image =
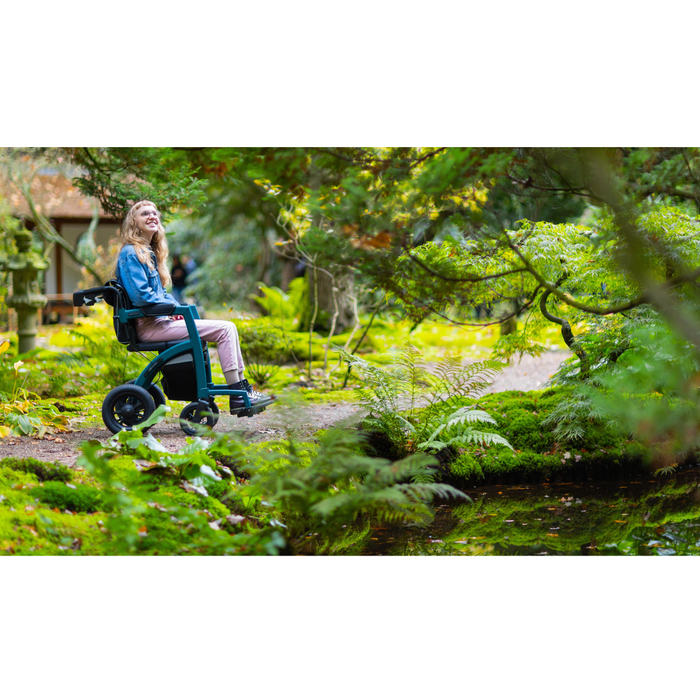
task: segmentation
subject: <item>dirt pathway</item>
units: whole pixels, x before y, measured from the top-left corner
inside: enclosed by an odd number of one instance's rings
[[[215,430],[223,432],[230,432],[245,440],[267,440],[283,436],[290,427],[300,438],[308,437],[318,430],[333,426],[356,425],[362,415],[357,407],[349,402],[330,403],[297,405],[292,407],[276,405],[253,417],[241,419],[222,414]],[[47,436],[41,440],[29,437],[15,437],[0,439],[0,459],[8,456],[31,457],[49,462],[57,461],[73,467],[80,452],[80,443],[89,439],[107,440],[112,435],[101,423],[100,427],[77,429],[73,432]],[[516,389],[525,391],[540,388],[555,371],[559,365],[571,353],[550,351],[537,358],[526,357],[518,364],[513,364],[497,376],[489,391],[494,392]],[[181,430],[176,416],[171,416],[150,431],[169,450],[175,451],[185,445],[186,436]]]

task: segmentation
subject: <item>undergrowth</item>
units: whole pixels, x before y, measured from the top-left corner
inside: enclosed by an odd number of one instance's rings
[[[5,460],[0,463],[0,554],[152,554],[259,555],[357,552],[366,539],[372,521],[428,523],[433,515],[430,503],[433,498],[467,498],[451,485],[435,483],[434,457],[415,454],[399,462],[365,456],[360,446],[362,438],[356,431],[327,430],[316,443],[300,443],[292,439],[261,444],[243,444],[227,434],[203,430],[201,435],[188,439],[185,447],[176,453],[168,451],[151,435],[137,431],[117,433],[105,445],[94,439],[83,443],[77,471],[32,460]],[[161,406],[148,422],[159,422],[166,411]]]
[[[456,442],[475,441],[486,444],[497,442],[508,445],[500,436],[475,429],[468,424],[475,420],[475,414],[463,411],[461,403],[487,388],[494,375],[505,367],[505,363],[492,360],[463,364],[460,357],[447,357],[437,364],[433,370],[428,369],[421,353],[412,345],[406,344],[394,359],[394,364],[383,367],[340,350],[341,357],[359,374],[361,384],[355,391],[357,403],[368,412],[363,422],[363,429],[377,432],[388,440],[392,448],[388,456],[401,458],[418,450],[439,449]],[[448,443],[440,443],[435,439],[443,431]],[[454,411],[444,422],[445,412]],[[482,421],[490,420],[488,416],[481,415]]]

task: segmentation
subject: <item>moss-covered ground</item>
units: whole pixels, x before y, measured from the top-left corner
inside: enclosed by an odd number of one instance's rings
[[[597,421],[586,421],[584,434],[580,438],[567,440],[556,439],[553,425],[545,425],[545,420],[558,405],[570,395],[570,389],[552,388],[541,391],[508,391],[486,395],[475,403],[473,399],[465,399],[460,403],[484,410],[496,421],[495,425],[484,423],[476,425],[481,429],[494,432],[506,438],[514,449],[501,445],[485,446],[474,444],[449,450],[444,456],[446,475],[452,482],[465,486],[481,483],[521,483],[593,478],[601,479],[618,478],[649,472],[653,453],[647,445],[627,434]]]
[[[109,456],[108,460],[109,478],[99,471],[100,457],[94,457],[92,462],[98,469],[91,474],[80,466],[75,470],[56,463],[47,463],[30,458],[7,458],[0,461],[0,554],[83,555],[135,554],[148,555],[197,554],[267,554],[264,538],[257,537],[261,522],[266,516],[259,497],[244,498],[246,479],[234,476],[221,456],[213,473],[220,481],[208,480],[204,489],[193,489],[191,483],[183,479],[182,472],[189,465],[186,457],[180,459],[178,468],[160,468],[148,460],[140,460],[128,453]],[[315,448],[311,445],[299,448],[303,459],[309,460]]]

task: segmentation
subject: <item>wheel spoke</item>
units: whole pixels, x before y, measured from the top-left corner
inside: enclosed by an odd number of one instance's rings
[[[129,427],[143,421],[147,408],[143,401],[137,396],[127,395],[116,400],[112,408],[112,414],[117,422],[122,426]],[[130,416],[125,416],[124,411],[127,406],[133,408],[133,414]]]

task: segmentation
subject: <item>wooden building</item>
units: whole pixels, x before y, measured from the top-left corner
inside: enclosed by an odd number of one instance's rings
[[[84,196],[80,190],[72,184],[71,180],[55,171],[45,169],[33,179],[31,191],[37,210],[49,220],[56,231],[70,246],[75,246],[82,235],[87,232],[93,217],[93,207],[97,202]],[[50,255],[50,267],[46,272],[42,291],[50,301],[44,311],[44,321],[67,320],[66,316],[73,314],[72,293],[81,287],[82,273],[80,267],[61,246],[55,245]],[[10,203],[13,215],[24,219],[28,228],[33,228],[32,216],[29,206],[19,190],[7,181],[0,180],[0,195]],[[99,222],[94,236],[95,244],[107,251],[118,236],[118,221],[98,207]]]

